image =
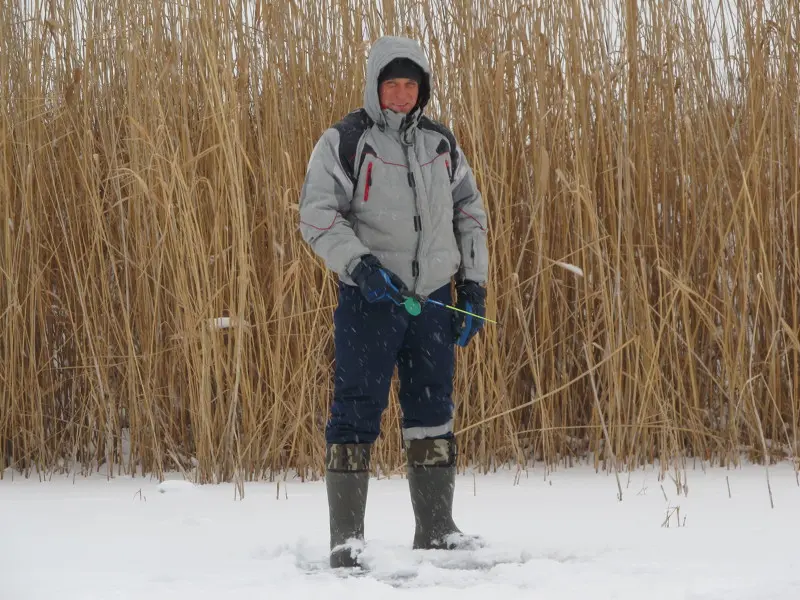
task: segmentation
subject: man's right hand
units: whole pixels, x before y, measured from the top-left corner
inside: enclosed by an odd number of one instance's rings
[[[373,254],[366,254],[352,270],[351,277],[358,286],[365,299],[371,303],[389,299],[401,306],[405,299],[404,295],[409,293],[407,287],[399,277],[381,265],[380,261]]]

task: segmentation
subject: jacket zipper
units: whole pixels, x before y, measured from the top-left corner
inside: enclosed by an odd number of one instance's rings
[[[421,203],[419,196],[419,190],[413,174],[413,168],[414,162],[412,161],[413,149],[413,145],[402,144],[404,150],[408,171],[408,181],[413,193],[416,211],[415,220],[415,225],[418,225],[417,234],[418,234],[416,247],[412,264],[412,275],[414,278],[414,292],[418,289],[419,280],[423,277],[421,270],[421,262],[418,257],[423,246],[424,234],[422,226],[421,213],[420,207]]]
[[[373,162],[369,162],[367,169],[367,175],[365,188],[363,200],[365,204],[369,199],[370,188],[372,184],[372,172]]]

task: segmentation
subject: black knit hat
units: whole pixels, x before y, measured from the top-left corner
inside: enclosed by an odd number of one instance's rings
[[[421,67],[411,60],[407,58],[396,58],[387,64],[381,72],[378,79],[378,86],[387,80],[397,78],[405,78],[416,81],[419,85],[423,83],[424,73]]]

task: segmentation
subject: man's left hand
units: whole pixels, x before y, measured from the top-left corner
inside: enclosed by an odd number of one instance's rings
[[[456,285],[457,299],[456,308],[472,313],[481,317],[485,317],[485,303],[486,291],[481,285],[474,281],[466,280]],[[458,346],[465,347],[470,341],[484,326],[484,319],[458,312],[454,312],[453,319],[453,339]]]

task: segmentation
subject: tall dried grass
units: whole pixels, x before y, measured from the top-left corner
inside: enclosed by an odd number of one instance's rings
[[[437,76],[433,116],[452,126],[473,163],[490,215],[491,278],[488,316],[500,320],[458,356],[456,398],[461,461],[487,468],[508,461],[570,462],[589,453],[622,467],[692,456],[728,463],[748,452],[754,459],[794,457],[800,449],[800,189],[798,51],[800,12],[797,1],[737,0],[738,20],[718,11],[712,20],[699,0],[624,2],[482,0],[266,2],[67,1],[4,3],[0,9],[0,329],[0,464],[24,470],[115,465],[118,472],[185,469],[201,481],[246,480],[294,467],[305,476],[320,471],[331,382],[334,281],[297,235],[297,200],[309,152],[324,128],[361,103],[367,43],[382,34],[407,34],[423,39]],[[394,389],[375,457],[389,471],[402,463]],[[234,319],[231,329],[213,329],[208,320],[225,315]]]

